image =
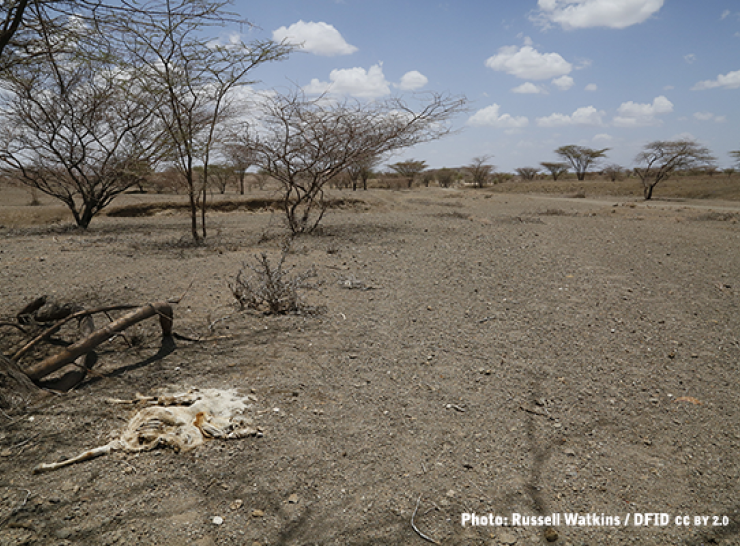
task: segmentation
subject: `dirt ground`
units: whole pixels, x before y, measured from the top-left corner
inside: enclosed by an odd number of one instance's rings
[[[0,412],[0,544],[205,545],[415,545],[431,540],[451,545],[613,544],[740,544],[740,407],[738,403],[740,348],[740,202],[638,201],[631,198],[578,199],[431,188],[400,192],[377,190],[356,193],[367,205],[328,213],[320,234],[298,238],[286,262],[300,271],[316,266],[318,287],[303,296],[319,312],[271,317],[235,310],[229,286],[242,264],[263,251],[276,260],[284,232],[279,215],[266,212],[213,213],[206,247],[188,245],[188,218],[177,212],[134,218],[100,216],[85,232],[37,223],[66,217],[61,211],[14,202],[6,189],[0,213],[0,315],[11,318],[26,302],[43,293],[88,305],[149,302],[186,295],[175,308],[175,331],[195,340],[163,345],[155,321],[144,322],[98,349],[97,373],[71,393],[50,396],[25,408]],[[132,409],[105,401],[191,388],[236,388],[255,397],[250,413],[265,435],[229,441],[213,440],[186,454],[163,449],[136,454],[118,452],[42,475],[30,473],[37,463],[61,460],[109,441],[131,415]],[[506,526],[462,525],[463,514],[506,518]],[[0,347],[7,355],[21,340],[7,328],[1,329]],[[647,513],[667,514],[667,525],[641,525]],[[538,525],[513,524],[517,514],[542,517]]]

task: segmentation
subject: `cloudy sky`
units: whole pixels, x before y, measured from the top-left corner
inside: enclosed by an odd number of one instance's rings
[[[242,36],[246,41],[258,38],[286,39],[301,46],[287,61],[261,66],[253,75],[261,81],[256,88],[285,88],[298,84],[309,94],[329,93],[366,100],[433,90],[468,97],[471,109],[457,119],[454,126],[462,131],[441,141],[416,147],[392,158],[392,162],[411,158],[424,160],[432,167],[465,165],[475,156],[492,155],[491,162],[504,172],[557,159],[552,150],[564,144],[579,144],[597,148],[610,148],[607,161],[630,167],[641,146],[651,141],[691,136],[712,150],[722,168],[733,164],[727,151],[740,149],[740,3],[736,0],[550,0],[457,0],[453,2],[434,0],[235,0],[235,10],[258,26]]]

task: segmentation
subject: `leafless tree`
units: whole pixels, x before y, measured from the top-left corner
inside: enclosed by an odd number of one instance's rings
[[[69,208],[78,226],[86,229],[93,218],[117,196],[147,176],[164,149],[154,115],[156,101],[139,87],[126,81],[125,68],[108,38],[90,27],[68,28],[63,33],[43,34],[37,44],[34,63],[17,63],[3,72],[1,117],[0,158],[9,173],[27,185],[60,200]]]
[[[172,3],[163,10],[159,6],[137,0],[112,0],[107,2],[100,0],[5,0],[0,5],[0,74],[12,66],[34,63],[38,57],[43,56],[46,46],[38,47],[45,42],[45,36],[56,36],[68,34],[70,21],[78,25],[97,29],[103,36],[118,26],[123,19],[133,25],[143,13],[147,16],[166,17],[181,7],[188,11],[195,2]],[[203,11],[202,23],[206,25],[221,17],[221,13],[210,14]]]
[[[426,162],[417,160],[406,160],[408,161],[398,162],[389,166],[389,168],[403,178],[407,179],[408,189],[412,187],[416,177],[423,173],[427,168]]]
[[[265,97],[254,137],[257,164],[268,174],[281,183],[283,190],[283,206],[289,228],[292,233],[311,232],[318,226],[325,212],[324,186],[351,166],[393,151],[441,138],[450,132],[449,120],[464,107],[465,99],[433,94],[418,98],[423,102],[415,109],[400,98],[364,103],[350,100],[336,101],[326,97],[308,98],[299,90]]]
[[[654,188],[662,181],[668,178],[677,171],[690,169],[710,165],[715,159],[707,148],[690,139],[684,139],[673,141],[655,141],[647,144],[635,159],[636,163],[641,166],[635,168],[634,172],[639,176],[643,186],[643,192],[645,200],[651,200]]]
[[[357,190],[358,181],[362,183],[363,190],[367,190],[367,181],[373,174],[373,170],[380,161],[380,157],[369,157],[347,167],[346,171],[352,184],[353,191]]]
[[[613,182],[619,180],[625,172],[624,168],[617,164],[610,164],[602,169],[602,174],[606,176]]]
[[[515,169],[517,173],[522,179],[527,180],[533,180],[538,173],[539,169],[532,167],[523,167]]]
[[[137,76],[160,101],[157,113],[170,142],[172,163],[177,166],[187,183],[191,216],[191,231],[194,241],[198,243],[207,236],[206,221],[206,205],[209,162],[215,147],[216,130],[231,113],[230,94],[235,88],[255,82],[248,79],[249,74],[259,65],[285,57],[291,51],[288,46],[270,41],[219,44],[205,33],[208,26],[221,27],[227,22],[236,22],[224,8],[227,3],[217,0],[153,0],[146,4],[152,15],[143,12],[134,25],[123,25],[122,32],[127,38],[124,42],[135,61]],[[198,184],[194,169],[199,164],[203,169],[202,184]],[[201,232],[198,232],[198,208],[200,204]]]
[[[248,129],[244,134],[232,131],[221,141],[220,151],[237,176],[240,196],[245,194],[245,180],[247,171],[251,166],[255,165],[256,160],[254,148],[248,137]]]
[[[576,173],[578,181],[585,180],[585,176],[591,166],[599,159],[605,157],[608,148],[597,150],[582,146],[574,145],[568,145],[557,148],[554,152],[568,162]]]
[[[559,177],[567,172],[568,168],[568,164],[560,162],[543,162],[539,164],[549,172],[553,179],[553,181],[557,181]]]
[[[488,184],[495,170],[495,166],[487,163],[491,158],[493,156],[482,156],[473,158],[472,162],[465,168],[471,177],[473,185],[476,187],[481,188]]]

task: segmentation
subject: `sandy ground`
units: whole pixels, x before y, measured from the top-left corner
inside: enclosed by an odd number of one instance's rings
[[[187,245],[187,217],[167,212],[144,218],[96,218],[88,232],[28,225],[49,217],[42,207],[0,207],[0,316],[10,318],[27,302],[42,293],[88,305],[146,302],[184,296],[175,309],[175,331],[195,340],[162,345],[155,322],[144,322],[98,349],[97,374],[69,394],[51,396],[20,411],[0,412],[0,544],[320,545],[425,544],[423,536],[450,545],[603,544],[740,544],[740,409],[737,404],[740,351],[740,205],[729,202],[655,202],[573,199],[425,188],[408,192],[357,192],[368,206],[329,213],[319,234],[297,238],[286,263],[299,272],[315,265],[318,286],[303,296],[319,312],[273,317],[235,310],[229,285],[242,265],[264,251],[275,261],[284,234],[279,216],[266,213],[213,213],[208,246]],[[30,474],[37,463],[61,460],[106,442],[125,425],[133,410],[104,400],[192,388],[236,388],[256,399],[248,411],[265,436],[228,441],[213,440],[186,454],[163,449],[137,454],[117,453],[41,475]],[[504,526],[462,525],[463,514],[500,516]],[[1,348],[7,355],[22,342],[18,335],[3,327]],[[667,514],[667,525],[639,525],[645,513]],[[20,223],[24,209],[40,216]]]

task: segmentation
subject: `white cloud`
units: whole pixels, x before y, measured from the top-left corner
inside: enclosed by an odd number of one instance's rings
[[[309,85],[304,87],[304,91],[310,94],[317,94],[328,93],[340,95],[348,95],[360,98],[373,99],[390,94],[390,83],[386,80],[382,68],[380,63],[370,67],[368,70],[358,67],[347,69],[338,69],[332,70],[329,77],[330,82],[323,82],[314,78]]]
[[[552,80],[552,83],[561,90],[565,91],[569,89],[574,85],[574,81],[572,77],[565,75],[558,78]]]
[[[606,115],[605,111],[597,110],[594,106],[580,107],[570,115],[558,113],[554,113],[546,117],[541,117],[536,119],[537,125],[541,127],[555,127],[572,125],[593,126],[600,126],[604,125],[602,117]]]
[[[707,80],[699,82],[691,88],[693,90],[703,90],[721,87],[728,89],[735,89],[740,88],[740,70],[721,75],[721,74],[714,80]]]
[[[611,142],[613,139],[613,137],[607,133],[602,133],[594,136],[592,140],[595,142]]]
[[[711,120],[714,116],[714,114],[707,112],[697,112],[693,114],[694,118],[700,121],[707,121]]]
[[[526,127],[529,123],[528,118],[523,116],[514,117],[509,114],[500,114],[500,105],[494,104],[480,110],[470,117],[467,123],[474,126],[487,126],[499,128],[506,128],[510,129]]]
[[[721,15],[721,20],[723,20],[727,18],[731,13],[731,11],[729,10],[725,10]]]
[[[419,72],[417,71],[410,71],[403,75],[400,82],[397,86],[402,90],[407,91],[413,91],[424,87],[428,82],[428,78]]]
[[[693,114],[694,118],[699,121],[713,121],[717,123],[723,123],[727,121],[726,116],[718,116],[712,113],[708,112],[697,112]]]
[[[557,53],[540,53],[530,45],[526,45],[520,48],[516,46],[508,46],[500,48],[497,54],[486,60],[485,65],[494,70],[503,72],[523,79],[538,80],[553,78],[571,73],[572,65]]]
[[[323,22],[305,22],[301,20],[287,27],[283,26],[273,32],[273,40],[280,42],[284,40],[303,49],[308,52],[323,56],[329,56],[348,55],[356,52],[358,48],[347,43],[338,30],[331,25]]]
[[[669,113],[673,111],[673,105],[666,97],[661,95],[655,98],[652,103],[637,103],[630,101],[621,104],[618,110],[618,115],[614,117],[614,125],[622,127],[631,127],[646,126],[660,124],[660,121],[656,119],[656,116]]]
[[[683,57],[686,63],[691,64],[693,64],[696,60],[696,55],[692,53],[693,54],[688,54]]]
[[[530,82],[526,82],[512,89],[512,92],[522,94],[547,94],[547,90]]]
[[[641,23],[660,10],[665,0],[538,0],[539,12],[534,20],[543,24],[556,23],[566,30],[595,27],[624,28]]]
[[[598,90],[598,86],[596,84],[590,83],[591,84],[587,84],[584,89],[587,91],[592,92],[596,91]]]

